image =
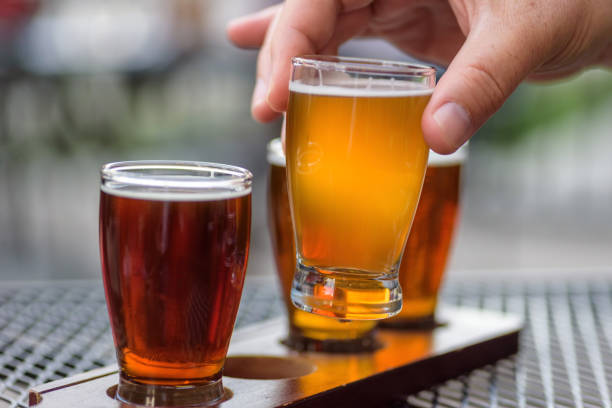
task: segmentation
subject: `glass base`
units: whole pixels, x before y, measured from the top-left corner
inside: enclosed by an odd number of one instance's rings
[[[116,399],[123,402],[142,406],[159,407],[190,407],[214,405],[221,401],[224,395],[224,390],[221,379],[216,380],[205,384],[174,386],[144,384],[135,382],[120,376],[120,380],[117,388]]]
[[[296,351],[303,351],[329,353],[363,353],[372,352],[382,347],[382,343],[377,340],[375,334],[375,330],[372,330],[357,338],[349,339],[315,339],[303,336],[298,332],[290,330],[288,337],[280,342]]]
[[[355,320],[377,320],[386,318],[396,315],[402,309],[402,293],[397,277],[397,273],[374,277],[375,275],[362,272],[343,269],[321,269],[314,267],[307,267],[298,262],[291,291],[291,301],[299,309],[320,315],[342,319]]]
[[[380,327],[386,328],[409,329],[422,330],[432,329],[441,325],[435,318],[435,311],[438,297],[434,294],[420,297],[404,298],[402,311],[394,317],[380,322]]]

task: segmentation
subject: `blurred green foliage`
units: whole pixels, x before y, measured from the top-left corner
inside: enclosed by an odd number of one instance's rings
[[[604,70],[590,70],[568,80],[557,82],[527,83],[521,85],[498,112],[487,122],[479,132],[477,139],[479,143],[491,144],[500,147],[509,147],[520,143],[531,134],[533,129],[554,124],[571,115],[586,115],[600,105],[612,99],[612,72]],[[612,112],[609,120],[612,126]]]
[[[188,144],[206,139],[210,143],[221,143],[225,140],[239,138],[241,134],[250,133],[253,126],[249,112],[249,102],[253,75],[251,65],[226,65],[222,59],[218,64],[203,58],[190,61],[173,70],[143,75],[129,75],[118,73],[37,77],[33,75],[23,75],[0,84],[0,149],[11,152],[12,157],[30,157],[42,151],[60,156],[71,156],[83,150],[90,151],[128,152],[146,148],[162,147],[178,143]]]

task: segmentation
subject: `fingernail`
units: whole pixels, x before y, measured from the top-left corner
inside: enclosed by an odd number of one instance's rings
[[[454,102],[448,102],[437,109],[433,116],[433,118],[442,131],[442,135],[450,147],[457,148],[460,146],[469,138],[471,129],[471,123],[469,115],[463,107]]]
[[[254,109],[258,106],[266,103],[267,86],[263,79],[258,78],[256,82],[255,88],[253,93],[252,104],[252,109]]]

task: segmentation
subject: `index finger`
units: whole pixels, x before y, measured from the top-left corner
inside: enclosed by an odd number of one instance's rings
[[[305,54],[315,54],[324,48],[334,35],[339,14],[345,11],[350,11],[369,5],[374,0],[287,0],[283,8],[277,25],[271,39],[271,58],[272,62],[270,80],[268,85],[267,104],[274,110],[278,112],[286,110],[289,92],[288,87],[291,71],[291,58]]]
[[[227,26],[227,32],[228,36],[233,43],[239,47],[244,48],[259,48],[262,44],[269,26],[281,6],[275,5],[252,14],[234,19],[229,22]]]

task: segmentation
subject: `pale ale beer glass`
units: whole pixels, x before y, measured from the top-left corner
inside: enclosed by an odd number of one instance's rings
[[[403,308],[399,314],[383,322],[383,326],[406,327],[430,327],[435,323],[434,319],[439,289],[446,266],[456,222],[460,192],[461,170],[467,155],[467,145],[454,153],[446,156],[430,152],[428,166],[420,199],[400,267],[399,277],[403,292]]]
[[[199,405],[219,400],[223,395],[222,370],[240,300],[249,249],[251,206],[251,173],[238,167],[200,162],[139,161],[107,164],[101,171],[100,240],[102,268],[107,303],[120,371],[120,380],[117,393],[120,400],[139,404],[161,406],[184,406]]]
[[[271,240],[276,263],[277,273],[280,281],[288,316],[288,337],[285,342],[290,347],[299,350],[304,350],[328,352],[356,352],[372,350],[376,347],[374,335],[376,321],[343,321],[306,312],[292,305],[290,297],[291,286],[295,270],[296,258],[294,236],[287,190],[286,163],[280,138],[272,140],[268,145],[267,156],[269,167],[268,196],[268,221]]]
[[[286,146],[289,193],[296,236],[297,262],[291,295],[293,303],[302,310],[343,319],[382,319],[398,313],[403,303],[398,277],[399,263],[419,197],[429,153],[421,131],[421,116],[435,85],[435,71],[432,67],[383,61],[320,56],[294,58],[286,123]]]

